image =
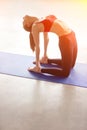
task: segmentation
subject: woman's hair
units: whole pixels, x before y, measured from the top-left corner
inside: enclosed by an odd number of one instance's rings
[[[29,26],[25,25],[23,27],[26,31],[30,32],[31,31],[31,27],[33,26],[27,27]]]
[[[31,33],[29,35],[30,43],[30,47],[34,53],[35,49],[35,44],[32,33],[31,32],[32,26],[35,21],[39,19],[36,17],[34,17],[26,15],[25,17],[29,18],[30,19],[31,17],[32,21],[30,26],[29,28],[26,24],[22,26],[24,27],[23,28],[27,31]]]
[[[34,53],[35,49],[35,44],[32,33],[30,32],[29,36],[30,42],[30,47]]]

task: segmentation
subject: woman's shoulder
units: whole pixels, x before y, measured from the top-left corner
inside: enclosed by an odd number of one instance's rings
[[[39,31],[40,32],[42,32],[44,29],[43,23],[41,21],[43,20],[39,20],[39,19],[35,21],[32,26],[32,29],[35,29]]]

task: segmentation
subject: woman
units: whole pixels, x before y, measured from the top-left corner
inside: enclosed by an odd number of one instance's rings
[[[30,71],[41,73],[45,73],[61,77],[68,77],[72,68],[74,67],[76,61],[77,55],[77,43],[76,39],[75,34],[64,22],[59,20],[58,18],[53,15],[46,16],[44,19],[40,19],[40,20],[36,17],[34,17],[26,15],[23,19],[24,19],[23,24],[23,26],[25,30],[30,32],[30,45],[32,50],[36,52],[36,66],[32,68],[29,68],[29,72]],[[47,56],[47,47],[49,39],[48,36],[48,32],[51,32],[56,34],[59,38],[59,46],[61,54],[61,59],[49,59]],[[42,32],[43,32],[44,36],[44,55],[42,59],[40,61],[39,57],[40,53],[39,33]],[[47,63],[51,64],[53,63],[61,66],[59,67],[61,68],[42,68],[40,67],[40,63]]]

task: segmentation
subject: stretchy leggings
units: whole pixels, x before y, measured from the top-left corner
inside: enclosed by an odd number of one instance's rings
[[[61,66],[61,70],[60,68],[42,68],[41,71],[43,73],[45,73],[61,77],[68,77],[72,68],[74,67],[76,61],[77,55],[77,43],[75,35],[75,34],[72,30],[72,32],[66,35],[59,37],[59,46],[61,54],[61,59],[48,59],[48,63],[50,64],[54,63],[59,65]]]

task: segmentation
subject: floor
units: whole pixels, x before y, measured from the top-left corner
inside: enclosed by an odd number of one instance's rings
[[[35,80],[0,74],[0,130],[87,130],[87,104],[86,100],[87,94],[87,89],[82,87],[61,84],[42,81]],[[27,55],[34,55],[29,47],[28,40],[28,33],[23,30],[22,25],[22,17],[26,14],[35,15],[39,17],[46,16],[44,15],[54,14],[61,19],[67,22],[73,29],[76,33],[78,44],[79,49],[78,53],[77,62],[87,63],[87,41],[86,37],[87,31],[86,27],[87,21],[86,15],[87,11],[87,2],[84,0],[83,1],[77,0],[76,1],[72,0],[71,1],[67,0],[61,0],[61,2],[58,0],[32,0],[18,0],[4,0],[0,2],[0,51],[20,54]],[[49,34],[51,40],[49,44],[51,44],[48,50],[48,55],[55,58],[58,54],[56,52],[56,48],[58,40],[56,36],[57,35]],[[41,42],[43,44],[42,34],[41,36]],[[54,53],[52,55],[52,49],[55,49]],[[55,39],[55,46],[52,44]],[[43,51],[41,54],[42,55]]]

